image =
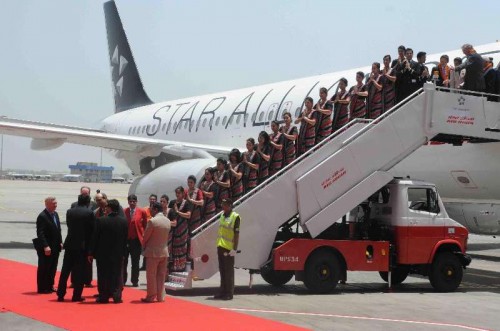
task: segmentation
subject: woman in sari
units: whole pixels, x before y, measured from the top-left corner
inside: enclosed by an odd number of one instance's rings
[[[390,66],[391,62],[391,55],[386,55],[383,59],[384,67],[380,81],[382,88],[383,92],[382,97],[383,107],[382,112],[384,113],[390,110],[395,104],[396,98],[395,83],[397,78],[395,74],[393,74],[393,70]]]
[[[260,160],[259,164],[258,177],[258,184],[264,182],[269,176],[269,169],[271,158],[271,151],[270,138],[267,132],[261,131],[258,137],[257,153],[258,153]]]
[[[338,86],[338,90],[331,100],[334,105],[334,112],[333,131],[336,131],[341,128],[349,122],[350,118],[349,108],[350,98],[350,93],[346,90],[348,83],[347,78],[340,78]]]
[[[257,186],[258,178],[258,172],[260,160],[258,153],[255,150],[255,140],[252,138],[248,138],[246,142],[247,151],[243,153],[243,161],[242,161],[245,166],[244,173],[244,185],[245,193],[247,193]]]
[[[374,62],[372,65],[372,71],[368,83],[367,82],[368,88],[368,119],[374,119],[378,117],[382,114],[382,95],[383,91],[382,89],[382,85],[379,81],[381,76],[380,73],[380,63]]]
[[[216,172],[216,168],[207,168],[204,175],[205,181],[202,183],[200,188],[202,192],[204,197],[203,216],[203,221],[208,221],[216,215],[217,210],[216,206],[217,190],[217,185],[214,183],[213,178]]]
[[[305,107],[300,116],[295,120],[295,124],[301,124],[297,143],[297,157],[303,154],[312,148],[313,148],[316,143],[316,125],[318,122],[318,117],[316,112],[313,108],[313,99],[310,97],[306,97],[304,105]]]
[[[229,168],[228,168],[230,175],[231,192],[232,200],[235,202],[242,196],[244,192],[243,182],[242,178],[243,178],[244,167],[241,161],[241,152],[237,149],[233,149],[229,155]]]
[[[296,145],[295,143],[297,139],[298,135],[298,131],[296,126],[292,126],[291,123],[292,122],[291,115],[288,111],[283,114],[283,119],[285,123],[281,128],[281,132],[284,137],[283,147],[284,153],[284,166],[288,165],[295,159],[296,151]]]
[[[183,187],[179,186],[175,190],[176,199],[173,204],[172,218],[176,220],[176,225],[172,231],[171,255],[171,262],[170,271],[177,272],[181,272],[185,270],[188,254],[189,230],[188,224],[191,214],[189,203],[184,198],[185,191]]]
[[[328,90],[324,87],[322,87],[319,94],[320,98],[314,108],[317,113],[318,119],[317,133],[316,140],[316,144],[327,138],[332,132],[332,119],[333,105],[328,99]]]
[[[170,219],[170,214],[171,208],[169,208],[169,197],[165,194],[163,194],[160,199],[160,203],[162,207],[162,212],[164,216]],[[173,226],[175,226],[174,224]]]
[[[203,193],[200,189],[196,187],[196,178],[193,174],[188,177],[187,183],[188,187],[185,192],[185,198],[189,203],[191,207],[191,215],[189,221],[189,233],[191,234],[195,229],[201,225],[202,221],[202,211],[204,203]]]
[[[277,121],[272,121],[271,128],[272,132],[270,136],[270,141],[272,153],[270,171],[270,175],[277,173],[283,166],[283,148],[285,136],[279,131],[281,130]]]
[[[356,118],[366,118],[366,98],[368,95],[367,89],[365,83],[363,85],[364,73],[360,71],[356,73],[356,85],[352,87],[349,91],[350,95],[350,103],[349,107],[351,115],[351,119]]]
[[[217,192],[218,192],[216,201],[217,211],[218,212],[222,210],[221,204],[223,199],[230,198],[230,179],[228,171],[226,169],[227,165],[227,161],[221,158],[217,158],[217,170],[213,179],[214,182],[217,186]]]

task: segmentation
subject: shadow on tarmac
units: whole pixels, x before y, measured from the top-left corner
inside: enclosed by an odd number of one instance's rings
[[[12,242],[0,242],[0,249],[30,249],[30,248],[34,250],[34,248],[33,243],[14,242],[10,241]]]
[[[426,277],[414,275],[413,278],[419,278],[418,282],[405,283],[395,286],[391,289],[387,288],[387,283],[355,283],[339,284],[335,290],[327,295],[343,295],[351,293],[356,294],[387,293],[408,293],[429,294],[436,293]],[[464,273],[462,284],[455,292],[459,293],[478,292],[488,292],[500,294],[500,272],[487,271],[483,270],[468,268]],[[249,295],[272,296],[278,296],[283,294],[306,295],[312,295],[304,285],[286,285],[279,287],[263,284],[258,284],[250,288],[247,286],[235,286],[235,295]],[[168,295],[178,297],[205,296],[210,297],[218,293],[218,287],[198,287],[193,289],[178,291],[167,291]]]

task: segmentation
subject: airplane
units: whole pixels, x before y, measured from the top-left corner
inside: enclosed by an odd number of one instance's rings
[[[283,112],[290,112],[295,119],[303,108],[305,96],[317,97],[321,87],[325,87],[333,94],[341,77],[353,81],[357,71],[370,72],[370,67],[366,67],[246,88],[156,103],[149,98],[144,88],[114,1],[104,3],[109,56],[114,94],[115,113],[104,119],[99,130],[0,117],[0,133],[32,138],[31,147],[34,151],[55,149],[65,143],[72,143],[106,148],[118,158],[124,160],[136,177],[128,192],[136,194],[141,202],[145,202],[151,193],[163,194],[173,192],[174,187],[185,184],[188,175],[202,176],[205,169],[214,165],[217,157],[226,158],[231,149],[240,147],[243,152],[246,138],[257,137],[261,130],[270,131],[270,122],[276,119],[280,124]],[[395,176],[418,178],[435,183],[440,191],[450,216],[467,227],[473,233],[493,235],[500,234],[500,183],[496,181],[500,159],[500,142],[470,141],[458,144],[429,144],[422,147],[392,170]],[[497,64],[500,59],[500,42],[474,47],[478,53],[492,57]],[[437,65],[441,54],[447,54],[451,59],[464,56],[460,49],[427,56],[427,66]]]

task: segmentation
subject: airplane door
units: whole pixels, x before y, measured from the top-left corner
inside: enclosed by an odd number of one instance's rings
[[[463,212],[466,223],[468,228],[470,232],[474,233],[483,234],[496,234],[500,223],[498,220],[498,205],[494,204],[486,203],[463,203]]]

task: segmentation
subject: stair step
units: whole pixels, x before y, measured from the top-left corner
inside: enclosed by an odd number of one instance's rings
[[[186,270],[188,271],[178,272],[173,272],[169,273],[167,280],[165,283],[165,286],[167,290],[177,290],[188,289],[192,288],[192,280],[193,274],[192,270]]]
[[[186,282],[188,278],[186,277],[179,277],[170,275],[168,276],[168,280],[169,282],[180,283],[184,283]]]
[[[165,289],[168,290],[173,290],[173,291],[185,289],[185,284],[179,283],[170,282],[166,282],[165,285]]]
[[[192,271],[185,271],[183,272],[170,272],[169,275],[171,275],[181,277],[186,277],[190,276],[191,272]]]

